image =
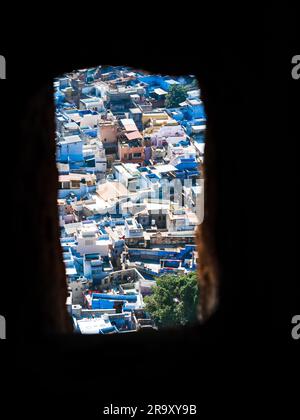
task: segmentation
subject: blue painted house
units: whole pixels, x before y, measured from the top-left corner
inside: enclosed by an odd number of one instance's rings
[[[193,170],[197,169],[198,165],[198,164],[197,160],[193,157],[194,158],[185,158],[181,157],[177,159],[177,163],[178,162],[175,166],[179,171],[189,170]]]
[[[200,119],[205,118],[204,104],[203,103],[200,99],[188,99],[183,103],[181,104],[183,109],[183,111],[187,119],[191,120],[194,119]]]
[[[73,135],[71,136],[63,137],[63,140],[58,143],[57,148],[57,160],[60,162],[83,162],[84,158],[83,157],[83,143],[81,138],[77,135]]]
[[[62,91],[58,89],[58,91],[57,89],[54,95],[55,103],[56,107],[58,107],[62,106],[65,101],[65,96],[63,92],[60,92]]]

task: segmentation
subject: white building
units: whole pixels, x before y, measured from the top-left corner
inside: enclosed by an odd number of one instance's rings
[[[82,226],[77,235],[77,240],[78,244],[77,246],[77,250],[81,255],[88,254],[98,254],[101,256],[109,256],[112,243],[111,240],[107,234],[101,234],[95,222],[93,221],[85,221],[87,222],[82,222]]]
[[[191,158],[196,158],[197,153],[195,148],[192,144],[187,146],[180,145],[169,142],[168,144],[167,155],[171,162],[172,161],[178,157]]]
[[[80,100],[79,109],[82,110],[95,110],[99,112],[104,111],[105,109],[102,98],[96,97],[90,97],[92,98],[82,99]]]
[[[166,222],[167,228],[169,232],[190,231],[194,231],[199,223],[198,222],[197,214],[185,208],[179,208],[177,209],[173,209],[169,210],[166,218]]]
[[[169,141],[174,142],[178,142],[182,140],[186,140],[186,134],[182,126],[178,124],[174,125],[165,125],[159,128],[159,130],[154,133],[150,135],[151,139],[151,142],[153,146],[160,147],[162,146],[164,142]]]
[[[70,281],[69,280],[68,287],[71,291],[72,297],[72,304],[75,305],[83,305],[84,301],[84,295],[86,291],[90,286],[91,284],[92,283],[85,278],[83,277],[76,280]]]
[[[138,223],[135,219],[136,218],[127,218],[129,219],[125,219],[125,234],[126,238],[132,238],[139,237],[143,237],[143,229],[142,225]]]

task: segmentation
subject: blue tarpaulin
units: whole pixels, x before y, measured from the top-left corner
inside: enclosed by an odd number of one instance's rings
[[[92,297],[93,301],[99,299],[116,300],[114,301],[125,300],[131,302],[136,302],[137,300],[137,295],[133,295],[115,294],[117,295],[112,294],[98,293],[94,293]]]

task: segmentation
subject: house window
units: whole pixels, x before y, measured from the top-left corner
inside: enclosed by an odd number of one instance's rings
[[[64,182],[60,183],[60,188],[63,189],[70,189],[70,182]]]
[[[77,189],[80,188],[80,181],[71,181],[71,188]]]

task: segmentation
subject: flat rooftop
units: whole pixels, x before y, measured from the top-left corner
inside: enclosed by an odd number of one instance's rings
[[[121,119],[120,121],[126,131],[130,132],[131,131],[138,131],[138,130],[135,123],[133,119]]]
[[[59,175],[59,182],[79,181],[80,181],[83,179],[85,179],[87,181],[91,181],[91,182],[96,180],[96,176],[93,174],[84,174],[72,173],[68,173],[70,174],[63,175]]]
[[[154,93],[156,93],[158,95],[167,95],[167,92],[164,90],[160,88],[156,88],[155,90],[154,88]]]
[[[111,327],[111,324],[109,320],[102,317],[99,317],[95,318],[84,318],[80,320],[77,321],[78,326],[81,333],[84,334],[99,334],[99,330],[105,328]]]
[[[120,197],[129,196],[129,193],[127,189],[123,184],[119,182],[108,181],[104,183],[99,185],[98,184],[97,192],[96,190],[97,195],[105,201],[114,200]]]
[[[66,136],[62,138],[64,139],[59,143],[62,144],[68,144],[82,142],[82,140],[79,135],[74,135],[70,136]]]
[[[129,111],[133,114],[142,114],[142,111],[138,108],[130,108]]]

